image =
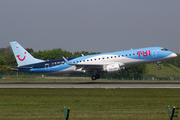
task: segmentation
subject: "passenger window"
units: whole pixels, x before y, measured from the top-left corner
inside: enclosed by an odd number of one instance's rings
[[[109,57],[106,58],[109,59]]]
[[[114,56],[115,58],[117,57],[115,56]]]
[[[124,55],[121,56],[124,57]]]

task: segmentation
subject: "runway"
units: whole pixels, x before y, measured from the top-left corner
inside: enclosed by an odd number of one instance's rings
[[[180,82],[1,82],[0,84],[0,88],[180,88]]]

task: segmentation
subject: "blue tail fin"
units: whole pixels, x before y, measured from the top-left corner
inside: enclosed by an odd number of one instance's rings
[[[15,41],[14,42],[10,42],[11,47],[13,51],[15,57],[18,64],[18,66],[30,65],[31,64],[42,62],[44,62],[44,60],[37,59],[35,58],[30,54],[19,44]]]

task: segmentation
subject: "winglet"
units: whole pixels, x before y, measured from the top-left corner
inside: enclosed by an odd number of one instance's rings
[[[64,57],[63,58],[64,60],[68,65],[69,61]]]

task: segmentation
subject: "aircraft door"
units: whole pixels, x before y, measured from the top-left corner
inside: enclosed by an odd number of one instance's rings
[[[45,64],[45,71],[49,71],[50,70],[49,65],[50,64]]]
[[[152,55],[153,57],[157,57],[157,50],[153,49],[155,50],[152,50]]]

